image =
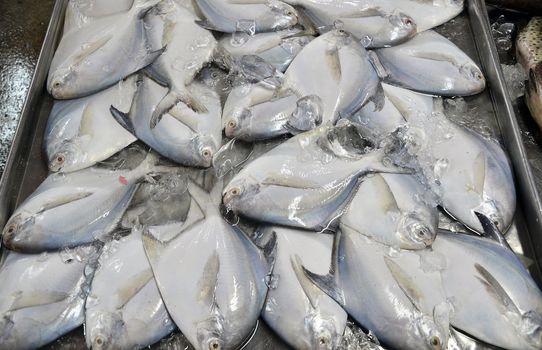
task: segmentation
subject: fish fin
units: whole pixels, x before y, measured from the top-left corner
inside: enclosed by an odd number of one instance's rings
[[[150,267],[130,278],[129,284],[118,290],[117,295],[119,303],[116,308],[120,309],[123,308],[136,294],[150,282],[155,278]]]
[[[377,87],[375,94],[368,100],[373,102],[375,107],[374,106],[374,111],[381,111],[385,105],[386,97],[381,83],[379,83]],[[363,105],[359,107],[361,108],[365,105]]]
[[[294,135],[298,133],[314,129],[321,124],[323,111],[322,105],[322,101],[318,95],[309,95],[298,100],[296,109],[290,116],[285,126],[288,131]]]
[[[411,302],[416,309],[421,310],[421,302],[423,299],[423,293],[416,285],[412,278],[395,262],[386,256],[384,256],[384,260],[388,269],[396,282],[405,295]]]
[[[486,175],[486,158],[484,153],[480,152],[477,156],[474,161],[473,182],[473,189],[477,194],[482,195],[484,191],[484,186]]]
[[[518,308],[505,290],[502,286],[489,271],[479,264],[475,263],[474,267],[480,276],[476,276],[478,280],[482,283],[491,297],[497,302],[505,309],[516,314],[522,314]]]
[[[135,0],[130,11],[134,11],[139,19],[143,18],[148,12],[158,4],[162,2],[162,0]]]
[[[213,31],[218,31],[218,32],[222,31],[209,21],[207,20],[195,20],[194,22],[199,26],[205,29]]]
[[[374,17],[383,17],[389,15],[377,7],[366,7],[364,8],[359,8],[358,11],[345,15],[341,15],[340,18],[351,19],[359,18]]]
[[[342,72],[339,54],[338,49],[335,47],[331,49],[325,51],[325,57],[327,64],[330,69],[332,74],[332,77],[338,84],[341,80],[342,76]]]
[[[155,127],[159,121],[160,121],[164,114],[168,113],[178,102],[182,102],[197,113],[205,113],[208,111],[206,107],[191,94],[185,87],[181,89],[171,89],[162,99],[155,108],[151,117],[150,125],[151,129]]]
[[[165,46],[160,49],[153,51],[149,52],[145,57],[142,64],[145,67],[150,65],[165,51],[167,47]]]
[[[51,200],[51,201],[45,203],[40,208],[37,213],[42,213],[51,209],[56,208],[69,203],[86,198],[93,194],[92,192],[77,192],[75,193],[66,194],[60,197]]]
[[[502,233],[497,227],[493,221],[483,214],[476,211],[473,212],[477,217],[481,224],[483,229],[483,236],[493,240],[500,244],[502,246],[508,249],[512,250],[506,239]]]
[[[111,105],[110,108],[110,112],[111,114],[114,118],[122,127],[133,135],[135,136],[136,135],[135,128],[129,115],[129,113],[126,113],[122,112],[115,107]]]
[[[325,275],[316,274],[308,270],[302,265],[303,272],[310,281],[321,290],[342,306],[346,305],[343,291],[340,287],[338,272],[339,254],[341,235],[340,230],[334,236],[332,255],[329,273]]]
[[[154,235],[147,229],[142,233],[142,238],[143,244],[148,260],[152,262],[157,260],[161,254],[162,251],[165,245],[166,244]]]
[[[28,308],[44,305],[56,303],[64,300],[69,297],[69,294],[64,292],[48,291],[43,290],[38,292],[27,292],[19,291],[20,294],[15,296],[13,302],[10,306],[8,311],[12,312],[23,309]]]
[[[86,58],[98,50],[109,42],[112,38],[114,34],[109,34],[98,39],[93,42],[87,44],[82,46],[82,50],[74,57],[73,61],[73,65],[78,65]]]
[[[87,135],[92,137],[94,134],[94,130],[92,120],[92,112],[90,107],[88,103],[84,109],[82,115],[78,133],[80,136]]]
[[[220,269],[220,261],[218,253],[215,249],[207,260],[204,266],[202,275],[198,282],[198,288],[197,286],[199,292],[196,300],[199,302],[212,307],[212,306],[216,305],[216,290],[218,283],[218,276]]]
[[[367,52],[369,60],[369,61],[375,70],[380,79],[383,79],[388,77],[389,76],[389,72],[387,70],[382,64],[379,59],[377,53],[371,50],[368,50]]]
[[[318,189],[322,187],[316,183],[311,183],[309,180],[296,178],[292,177],[288,177],[283,174],[274,174],[272,173],[264,179],[261,183],[262,185],[277,186],[296,188],[303,189]]]
[[[411,52],[410,55],[417,58],[435,61],[446,62],[450,63],[455,66],[460,66],[457,62],[452,56],[446,55],[442,53],[430,52],[417,51],[415,52]]]
[[[275,262],[277,247],[278,246],[277,241],[277,236],[275,232],[273,231],[270,236],[269,238],[261,248],[263,254],[266,259],[268,266],[273,267]]]
[[[386,213],[391,212],[399,212],[400,210],[396,199],[391,189],[388,184],[383,177],[379,174],[374,174],[376,175],[370,179],[379,189],[378,193],[380,194],[380,198],[382,202],[382,208]]]
[[[198,124],[199,124],[197,119],[190,111],[182,110],[175,106],[169,111],[169,115],[176,119],[187,127],[192,131],[195,133],[198,133]]]
[[[290,260],[291,262],[291,266],[295,274],[297,279],[310,303],[313,309],[318,309],[318,302],[320,295],[323,291],[312,282],[307,276],[304,272],[301,258],[296,254],[295,256],[291,256]]]

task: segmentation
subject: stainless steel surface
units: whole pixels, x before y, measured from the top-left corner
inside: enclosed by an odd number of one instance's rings
[[[489,89],[482,94],[464,99],[470,116],[475,115],[475,119],[466,120],[464,115],[456,115],[453,119],[457,122],[465,124],[504,143],[513,161],[521,203],[512,230],[514,235],[517,231],[520,248],[527,260],[536,261],[531,265],[533,274],[538,280],[542,251],[542,237],[542,216],[541,203],[535,190],[533,177],[527,161],[520,134],[503,81],[488,25],[487,14],[482,0],[469,0],[467,12],[437,30],[448,37],[481,64],[489,82]],[[61,35],[64,13],[68,0],[57,0],[30,88],[21,116],[14,143],[8,158],[6,169],[0,183],[0,223],[2,227],[15,207],[31,193],[46,176],[47,172],[41,149],[42,135],[53,100],[47,93],[44,86],[49,65]],[[258,330],[246,349],[286,349],[286,345],[272,333],[264,323],[260,322]],[[83,347],[82,327],[48,346],[49,349],[77,349]],[[182,349],[189,348],[188,343],[178,333],[152,347],[154,348],[167,349]],[[448,100],[448,104],[455,103],[459,100]]]

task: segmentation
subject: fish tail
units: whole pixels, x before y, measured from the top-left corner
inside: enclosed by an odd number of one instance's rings
[[[151,117],[150,126],[153,129],[162,118],[164,114],[168,112],[179,102],[183,102],[191,109],[198,113],[203,113],[207,112],[207,108],[196,98],[186,89],[171,89],[165,97],[159,102],[154,111]]]
[[[142,18],[153,8],[158,4],[162,2],[164,0],[135,0],[132,6],[131,11],[135,12],[136,13],[138,18]]]

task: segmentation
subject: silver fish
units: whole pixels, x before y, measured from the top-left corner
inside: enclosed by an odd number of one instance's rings
[[[334,300],[324,293],[307,278],[303,272],[302,265],[317,273],[326,273],[330,265],[333,236],[329,235],[277,227],[269,227],[264,230],[262,239],[269,239],[270,234],[276,234],[277,244],[277,250],[273,274],[277,277],[276,286],[270,288],[262,314],[263,319],[285,340],[295,349],[336,349],[341,342],[346,326],[347,314]]]
[[[133,6],[128,12],[101,18],[89,24],[78,30],[71,31],[63,37],[55,53],[50,69],[47,84],[48,91],[57,99],[68,99],[86,96],[110,86],[138,70],[153,62],[162,52],[162,47],[154,48],[146,39],[144,20],[145,13],[162,0],[135,0]],[[123,53],[121,59],[119,59],[119,52]]]
[[[236,349],[245,341],[255,327],[259,315],[263,307],[267,290],[266,277],[271,271],[272,266],[266,260],[274,247],[271,241],[265,253],[259,250],[245,234],[224,221],[218,209],[221,186],[220,181],[210,194],[193,183],[189,182],[189,191],[192,197],[190,211],[184,227],[150,227],[144,235],[144,245],[163,299],[171,316],[181,331],[196,349]]]
[[[126,349],[143,348],[156,342],[171,332],[176,327],[166,311],[143,247],[141,230],[134,229],[129,236],[107,243],[99,260],[99,264],[93,279],[90,292],[87,298],[85,308],[85,335],[87,346],[93,349]]]
[[[201,167],[210,167],[213,156],[219,148],[221,143],[221,107],[219,98],[212,89],[198,82],[191,83],[189,90],[193,94],[198,96],[199,100],[205,103],[208,108],[206,113],[200,114],[195,112],[185,104],[179,104],[169,111],[153,129],[150,125],[150,120],[153,111],[167,93],[167,89],[161,86],[149,78],[140,75],[137,82],[138,86],[129,114],[121,113],[116,107],[112,106],[111,111],[116,120],[129,131],[163,156],[183,165]]]
[[[274,148],[248,164],[232,179],[223,192],[223,201],[227,208],[246,217],[270,223],[304,228],[317,231],[327,228],[330,223],[336,220],[360,177],[369,172],[400,172],[397,168],[385,166],[382,162],[385,156],[382,150],[374,150],[372,141],[362,137],[355,126],[347,122],[339,126],[324,126],[298,135]]]
[[[83,287],[89,283],[88,279],[92,278],[93,267],[89,264],[96,259],[96,248],[91,246],[82,246],[69,253],[65,251],[35,255],[21,254],[4,250],[0,270],[0,276],[3,282],[0,286],[0,341],[4,349],[34,349],[39,348],[83,324],[84,318],[84,305],[86,297]]]
[[[377,174],[364,179],[340,220],[342,228],[347,227],[354,231],[367,236],[378,242],[393,247],[398,247],[404,249],[422,249],[431,245],[435,238],[438,221],[438,213],[436,201],[431,198],[424,198],[429,190],[410,174]]]
[[[374,1],[360,0],[338,1],[316,0],[287,0],[286,2],[303,8],[304,12],[320,31],[324,32],[332,28],[338,24],[342,29],[351,33],[362,41],[365,47],[370,48],[376,48],[396,45],[406,41],[416,34],[417,27],[415,21],[409,16],[394,6],[390,8],[386,8],[380,3]]]
[[[67,247],[71,247],[90,242],[108,235],[117,225],[129,203],[140,182],[150,173],[155,170],[156,157],[150,154],[139,166],[132,170],[119,170],[115,171],[96,168],[90,168],[67,174],[57,173],[48,176],[44,182],[17,208],[7,223],[3,231],[3,244],[10,249],[28,252],[39,252]]]
[[[107,0],[72,0],[67,3],[63,32],[64,35],[74,29],[77,30],[100,17],[116,14],[128,11],[132,7],[134,0],[120,0],[112,2]]]
[[[453,314],[444,292],[438,282],[440,277],[438,271],[422,272],[419,266],[419,258],[415,251],[404,250],[397,252],[384,245],[375,242],[367,237],[347,228],[337,234],[330,273],[326,275],[317,275],[305,269],[306,274],[329,295],[336,299],[355,320],[366,329],[372,331],[381,342],[395,349],[408,349],[417,350],[421,349],[434,350],[446,349],[450,335],[449,319]],[[414,269],[417,273],[415,279],[410,271]]]
[[[159,42],[156,46],[165,47],[165,51],[148,67],[147,71],[155,79],[168,86],[169,91],[156,106],[152,114],[151,123],[152,128],[159,122],[163,115],[175,106],[178,102],[182,102],[198,113],[207,112],[207,108],[203,102],[187,88],[201,68],[215,57],[217,46],[217,42],[210,31],[200,27],[194,22],[199,19],[189,11],[172,0],[163,0],[147,18],[148,25],[156,31],[159,26],[163,27],[157,40]]]
[[[303,29],[294,27],[290,29],[275,32],[259,33],[251,35],[244,33],[239,33],[224,35],[219,41],[219,45],[230,53],[234,58],[238,58],[244,55],[257,55],[275,67],[279,72],[284,72],[295,57],[314,37],[310,35],[306,35]]]
[[[431,250],[419,251],[420,259],[425,269],[431,269],[439,273],[448,299],[453,305],[453,316],[450,320],[452,326],[489,344],[508,349],[540,349],[542,345],[542,293],[527,271],[512,251],[492,240],[463,234],[439,232]]]
[[[288,28],[298,24],[298,15],[296,11],[292,6],[280,1],[268,2],[264,1],[240,0],[233,1],[223,0],[195,0],[198,7],[207,20],[196,22],[202,26],[202,27],[217,31],[228,33],[232,33],[240,31],[251,33],[274,31]]]
[[[472,59],[450,41],[434,31],[427,31],[418,34],[408,42],[394,47],[375,50],[379,62],[383,67],[379,70],[384,82],[421,92],[445,96],[456,96],[473,95],[485,90],[485,79],[480,69]]]
[[[136,89],[136,81],[134,76],[129,78],[110,88],[94,95],[78,99],[65,101],[55,101],[47,125],[44,135],[44,148],[47,155],[49,170],[55,172],[70,172],[86,168],[106,159],[136,141],[135,137],[119,125],[110,114],[109,109],[112,103],[122,110],[128,110]]]

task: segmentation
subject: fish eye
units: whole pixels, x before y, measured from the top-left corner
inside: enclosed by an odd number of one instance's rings
[[[5,230],[6,234],[11,234],[15,233],[17,229],[17,225],[12,223],[13,224],[11,224],[5,228],[7,229]]]
[[[53,85],[56,89],[57,88],[61,86],[61,83],[57,81],[56,82],[55,81]]]
[[[105,341],[104,337],[100,335],[99,335],[94,338],[94,344],[95,344],[100,347],[104,345]]]
[[[55,159],[57,163],[61,164],[64,163],[65,159],[65,156],[62,154],[58,154]]]
[[[231,119],[227,122],[229,123],[227,124],[229,128],[234,129],[237,125],[237,121],[236,123],[235,119]]]
[[[205,147],[202,151],[202,153],[201,153],[204,158],[208,159],[212,157],[212,152],[210,148],[209,147]]]
[[[319,340],[319,344],[322,345],[322,346],[327,344],[327,339],[324,337],[320,337]]]
[[[441,341],[439,337],[437,336],[432,336],[430,339],[430,343],[433,348],[440,348],[441,344]]]
[[[216,340],[211,340],[209,343],[209,350],[218,350],[220,349],[220,345],[218,341]]]
[[[230,190],[230,195],[235,196],[237,196],[241,194],[241,189],[239,187],[235,187]]]

